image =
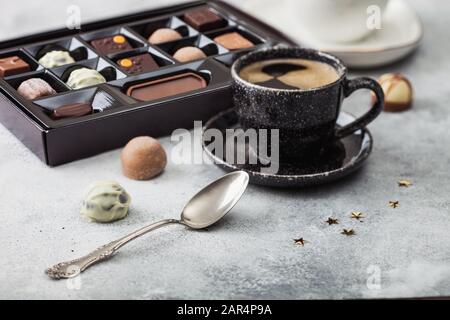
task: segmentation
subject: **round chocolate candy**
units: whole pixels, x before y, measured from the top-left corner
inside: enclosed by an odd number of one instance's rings
[[[122,152],[121,157],[122,168],[124,175],[133,180],[149,180],[158,175],[163,171],[167,163],[167,158],[166,153],[162,146],[156,139],[146,136],[141,136],[133,139],[126,145]]]
[[[106,223],[122,219],[127,216],[131,201],[131,197],[124,188],[114,181],[99,181],[94,183],[87,188],[81,210],[81,214],[92,221]]]
[[[64,47],[63,46],[56,44],[48,44],[39,49],[35,56],[38,61],[48,53],[54,51],[69,51]]]
[[[53,95],[57,93],[45,80],[38,78],[31,78],[21,83],[17,90],[17,92],[25,98],[31,100],[48,96]]]
[[[174,53],[173,57],[180,62],[187,62],[205,58],[207,57],[205,53],[200,49],[196,47],[191,46],[187,46],[179,49]]]
[[[70,73],[70,75],[67,81],[68,86],[75,90],[95,85],[107,82],[105,78],[101,73],[96,70],[91,69],[87,68],[78,68]]]
[[[175,30],[168,28],[160,28],[162,29],[158,29],[152,33],[152,34],[148,39],[149,43],[154,44],[159,44],[168,42],[182,39],[182,37],[180,33]]]
[[[56,51],[51,51],[46,54],[38,61],[39,63],[40,64],[46,68],[52,68],[61,66],[73,63],[75,63],[75,59],[71,56],[69,52],[65,51],[58,51],[54,50]]]
[[[404,111],[411,108],[413,99],[413,90],[411,82],[407,78],[401,74],[397,73],[389,73],[381,76],[378,81],[383,89],[385,96],[385,105],[384,110],[390,112],[395,112]],[[372,99],[375,99],[374,95]]]

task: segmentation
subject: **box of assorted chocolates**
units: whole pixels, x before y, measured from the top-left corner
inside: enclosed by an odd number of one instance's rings
[[[0,43],[0,121],[46,164],[55,166],[120,147],[135,136],[148,135],[156,137],[166,135],[178,128],[192,128],[195,120],[205,121],[218,112],[231,107],[230,66],[237,57],[248,52],[281,43],[293,44],[288,38],[255,18],[223,2],[198,1],[90,23],[79,30],[60,29]]]

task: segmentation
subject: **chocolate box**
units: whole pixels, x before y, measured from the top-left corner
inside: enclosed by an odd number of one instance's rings
[[[274,29],[251,16],[225,3],[216,1],[198,1],[90,23],[77,30],[62,29],[0,43],[0,59],[16,55],[31,67],[25,72],[0,78],[0,121],[47,165],[55,166],[124,146],[132,138],[141,135],[157,137],[170,134],[177,128],[192,128],[195,120],[205,121],[222,110],[231,107],[230,76],[230,66],[237,57],[250,51],[280,43],[293,44],[291,40]],[[140,101],[127,94],[129,88],[137,84],[155,81],[184,73],[192,73],[203,78],[206,83],[205,87],[148,101]],[[79,51],[83,52],[74,63],[47,69],[38,62],[39,51],[48,44],[55,45],[69,51]],[[67,85],[68,72],[79,68],[95,69],[105,76],[107,82],[76,90]],[[56,94],[28,101],[16,91],[21,83],[30,78],[39,78],[47,82],[55,90]],[[201,32],[186,22],[183,16],[186,12],[202,8],[207,8],[223,19],[219,27],[215,28],[213,23],[209,24],[210,29]],[[149,54],[159,67],[150,71],[136,74],[127,72],[118,62],[142,54]],[[50,116],[54,109],[64,105],[88,102],[92,105],[92,113],[79,117],[55,119]],[[254,44],[253,48],[230,51],[215,42],[214,38],[227,32],[236,32]],[[118,40],[127,42],[124,51],[102,54],[92,44],[93,40],[117,36],[123,36]],[[148,37],[158,28],[169,28],[175,30],[181,35],[181,39],[159,44],[149,44]],[[173,58],[174,51],[187,46],[199,47],[206,57],[201,59],[182,63]]]

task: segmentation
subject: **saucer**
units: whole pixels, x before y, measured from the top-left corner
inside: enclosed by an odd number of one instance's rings
[[[226,141],[232,140],[231,145],[236,147],[237,140],[232,136],[226,136],[226,129],[239,129],[240,127],[237,114],[233,109],[229,109],[215,116],[207,122],[203,129],[202,140],[202,145],[208,157],[212,159],[214,163],[226,171],[230,172],[238,170],[246,171],[250,176],[250,183],[259,185],[275,187],[302,187],[327,183],[344,177],[354,172],[361,167],[372,151],[373,141],[371,134],[367,129],[360,130],[351,135],[340,140],[326,148],[322,157],[308,163],[305,162],[301,164],[281,163],[278,173],[274,174],[260,171],[263,167],[268,167],[261,164],[236,164],[228,162],[225,156],[217,155],[217,153],[221,153],[226,154],[226,152],[215,152],[213,145],[210,140],[205,134],[206,130],[212,129],[216,132],[220,131],[224,139],[223,147],[227,145]],[[337,122],[338,126],[343,126],[355,120],[354,116],[342,111]],[[246,144],[246,153],[249,153],[248,144]]]
[[[347,66],[355,68],[370,68],[382,66],[399,60],[411,53],[419,46],[423,36],[423,27],[420,19],[409,3],[405,0],[391,0],[388,4],[383,16],[382,29],[376,30],[367,37],[360,41],[342,44],[331,43],[320,40],[312,34],[300,29],[296,30],[295,39],[303,45],[319,50],[327,52],[340,58]]]

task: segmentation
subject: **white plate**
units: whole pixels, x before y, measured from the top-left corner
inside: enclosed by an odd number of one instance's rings
[[[362,68],[377,67],[391,63],[405,57],[417,48],[420,43],[423,36],[423,27],[420,19],[414,10],[406,0],[391,0],[386,10],[383,18],[382,29],[376,30],[368,37],[361,41],[345,44],[335,44],[321,41],[312,35],[297,29],[295,35],[295,39],[305,46],[328,52],[340,58],[347,66],[355,68]]]

